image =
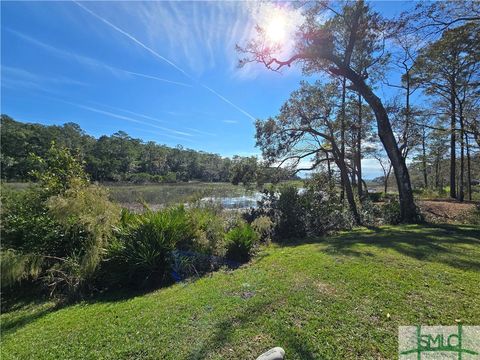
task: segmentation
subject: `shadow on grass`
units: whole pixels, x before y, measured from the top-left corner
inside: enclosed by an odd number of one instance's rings
[[[42,308],[44,309],[39,310],[35,310],[21,315],[12,319],[2,320],[2,326],[1,324],[2,332],[2,336],[5,335],[16,332],[16,331],[34,321],[41,318],[46,315],[62,308],[62,305],[58,304],[47,307]]]
[[[326,252],[354,256],[366,256],[371,255],[361,248],[357,247],[358,244],[364,244],[383,249],[392,249],[403,255],[423,261],[442,263],[456,268],[480,271],[480,260],[476,246],[480,246],[480,228],[472,226],[432,225],[407,225],[391,227],[378,227],[356,230],[320,240],[327,245]]]
[[[219,349],[225,348],[226,345],[230,343],[235,332],[250,327],[252,322],[260,318],[267,313],[272,312],[279,299],[272,299],[261,304],[255,303],[244,307],[240,313],[232,316],[218,323],[212,333],[200,346],[193,349],[186,359],[190,360],[203,359],[207,358],[214,352]],[[301,340],[301,337],[292,330],[287,327],[282,328],[278,327],[271,330],[272,338],[277,339],[282,344],[270,344],[270,348],[276,346],[282,346],[289,352],[291,357],[292,352],[297,353],[302,360],[312,360],[316,358],[312,349],[310,349],[306,342]],[[268,351],[267,347],[254,356],[258,356],[263,352]],[[252,346],[255,345],[252,339]]]

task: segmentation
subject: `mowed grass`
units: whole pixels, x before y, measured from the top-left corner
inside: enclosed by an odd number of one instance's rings
[[[429,325],[480,324],[480,228],[471,226],[425,226],[414,225],[357,230],[303,244],[273,245],[262,250],[252,262],[234,271],[221,271],[195,281],[179,284],[147,294],[129,297],[105,297],[57,309],[53,303],[23,304],[2,315],[1,359],[253,359],[268,348],[279,345],[285,348],[288,359],[392,359],[397,357],[397,333],[399,325],[425,324]]]

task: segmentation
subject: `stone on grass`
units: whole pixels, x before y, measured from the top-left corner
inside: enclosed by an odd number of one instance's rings
[[[283,348],[279,347],[275,347],[260,355],[256,360],[283,360],[284,358],[285,352]]]

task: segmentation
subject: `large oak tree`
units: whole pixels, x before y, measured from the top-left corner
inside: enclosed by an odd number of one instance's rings
[[[299,29],[295,52],[285,60],[276,57],[277,48],[268,46],[262,39],[254,39],[244,47],[239,50],[247,55],[240,63],[256,62],[263,63],[267,68],[277,71],[286,66],[290,66],[295,63],[300,63],[305,73],[309,74],[323,72],[336,77],[349,79],[351,89],[359,93],[372,109],[375,115],[379,137],[391,162],[396,177],[399,196],[402,220],[406,222],[415,222],[418,218],[418,213],[414,201],[412,188],[406,163],[400,151],[390,123],[389,118],[381,99],[376,95],[367,81],[368,73],[367,69],[383,59],[383,51],[376,49],[381,48],[385,39],[384,34],[383,22],[379,15],[371,10],[365,2],[361,1],[341,3],[333,7],[327,2],[322,1],[307,6],[305,13],[306,21]],[[352,65],[352,58],[356,50],[360,47],[365,48],[366,46],[377,53],[371,59],[371,63],[360,72]],[[324,21],[327,12],[329,20]],[[342,24],[340,32],[337,24]],[[263,34],[260,30],[259,37]]]

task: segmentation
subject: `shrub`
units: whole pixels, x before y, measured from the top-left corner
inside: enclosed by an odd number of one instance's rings
[[[167,172],[167,174],[162,177],[162,182],[167,183],[173,183],[177,182],[177,177],[176,173],[172,172]]]
[[[250,225],[245,223],[241,223],[229,231],[226,235],[227,251],[226,255],[228,259],[233,261],[240,262],[244,262],[248,261],[253,253],[254,247],[258,240],[258,236]]]
[[[325,174],[318,174],[311,179],[305,182],[305,188],[300,191],[291,185],[281,188],[278,193],[271,189],[264,190],[263,197],[258,203],[258,208],[251,210],[244,215],[245,219],[253,224],[256,219],[262,216],[270,218],[274,225],[274,240],[278,241],[299,238],[309,235],[322,235],[328,232],[337,230],[350,229],[354,223],[353,216],[340,199],[334,181]]]
[[[401,221],[401,217],[400,206],[399,202],[394,200],[392,201],[390,200],[385,203],[382,208],[384,222],[388,224],[395,225],[400,223]]]
[[[108,195],[105,190],[97,186],[89,186],[82,164],[64,148],[56,148],[53,143],[45,158],[31,157],[37,161],[37,169],[33,174],[39,183],[18,194],[2,194],[2,222],[1,231],[4,248],[13,249],[6,253],[6,261],[2,263],[2,270],[7,274],[8,282],[11,286],[15,281],[40,279],[49,288],[51,295],[58,294],[72,296],[78,295],[83,286],[90,283],[103,255],[103,251],[112,233],[112,229],[118,220],[119,209],[108,200]]]
[[[465,222],[465,223],[470,224],[476,225],[480,225],[480,204],[477,204],[477,205],[466,213]]]
[[[40,192],[45,198],[63,193],[70,188],[75,188],[87,186],[89,182],[88,177],[84,169],[84,163],[80,161],[65,147],[57,147],[53,141],[51,146],[43,158],[32,154],[30,155],[32,163],[36,163],[36,169],[29,173],[40,185]]]
[[[367,194],[368,200],[370,200],[372,202],[380,202],[382,199],[383,193],[381,192],[368,192],[368,196]]]
[[[363,225],[372,226],[379,225],[381,222],[383,214],[382,213],[382,208],[378,205],[367,199],[365,199],[362,203],[360,210],[360,214],[361,220]]]
[[[61,225],[48,213],[48,209],[41,189],[37,186],[33,186],[26,190],[21,192],[8,192],[2,191],[2,213],[1,230],[2,246],[5,248],[11,248],[23,253],[39,253],[60,256],[64,256],[65,242]]]
[[[196,207],[189,209],[188,214],[191,221],[191,226],[195,233],[190,243],[186,244],[187,243],[180,244],[183,248],[204,254],[220,256],[225,255],[224,230],[224,219],[214,207]]]
[[[311,235],[322,235],[328,232],[343,229],[350,229],[353,225],[354,221],[350,211],[344,207],[343,203],[340,198],[334,182],[325,174],[318,174],[306,183],[306,188],[303,194],[305,206],[307,232]]]
[[[190,243],[195,235],[191,222],[183,206],[179,206],[155,212],[149,210],[142,214],[133,214],[125,210],[122,217],[122,226],[119,233],[119,241],[113,243],[110,249],[110,262],[124,269],[125,279],[121,273],[117,281],[143,287],[158,286],[167,280],[171,253],[177,245]]]
[[[292,186],[287,186],[280,189],[280,194],[277,201],[273,205],[273,206],[277,213],[276,230],[275,228],[276,234],[280,239],[299,238],[304,237],[306,233],[305,224],[305,207],[296,187]]]
[[[92,276],[101,260],[104,250],[112,236],[113,230],[118,224],[120,214],[120,210],[118,206],[109,201],[107,189],[93,185],[88,187],[68,189],[63,195],[51,197],[47,202],[49,212],[58,223],[61,224],[63,232],[67,234],[69,254],[75,254],[76,261],[79,263],[80,273],[84,278],[78,281],[81,282]]]
[[[270,218],[266,216],[262,215],[255,219],[251,224],[252,227],[259,237],[259,240],[266,243],[269,243],[271,239],[272,233],[273,235],[274,224]]]
[[[28,279],[35,279],[40,275],[43,258],[36,256],[23,254],[11,249],[7,249],[0,252],[0,276],[2,289],[4,288],[11,287],[23,280]]]

